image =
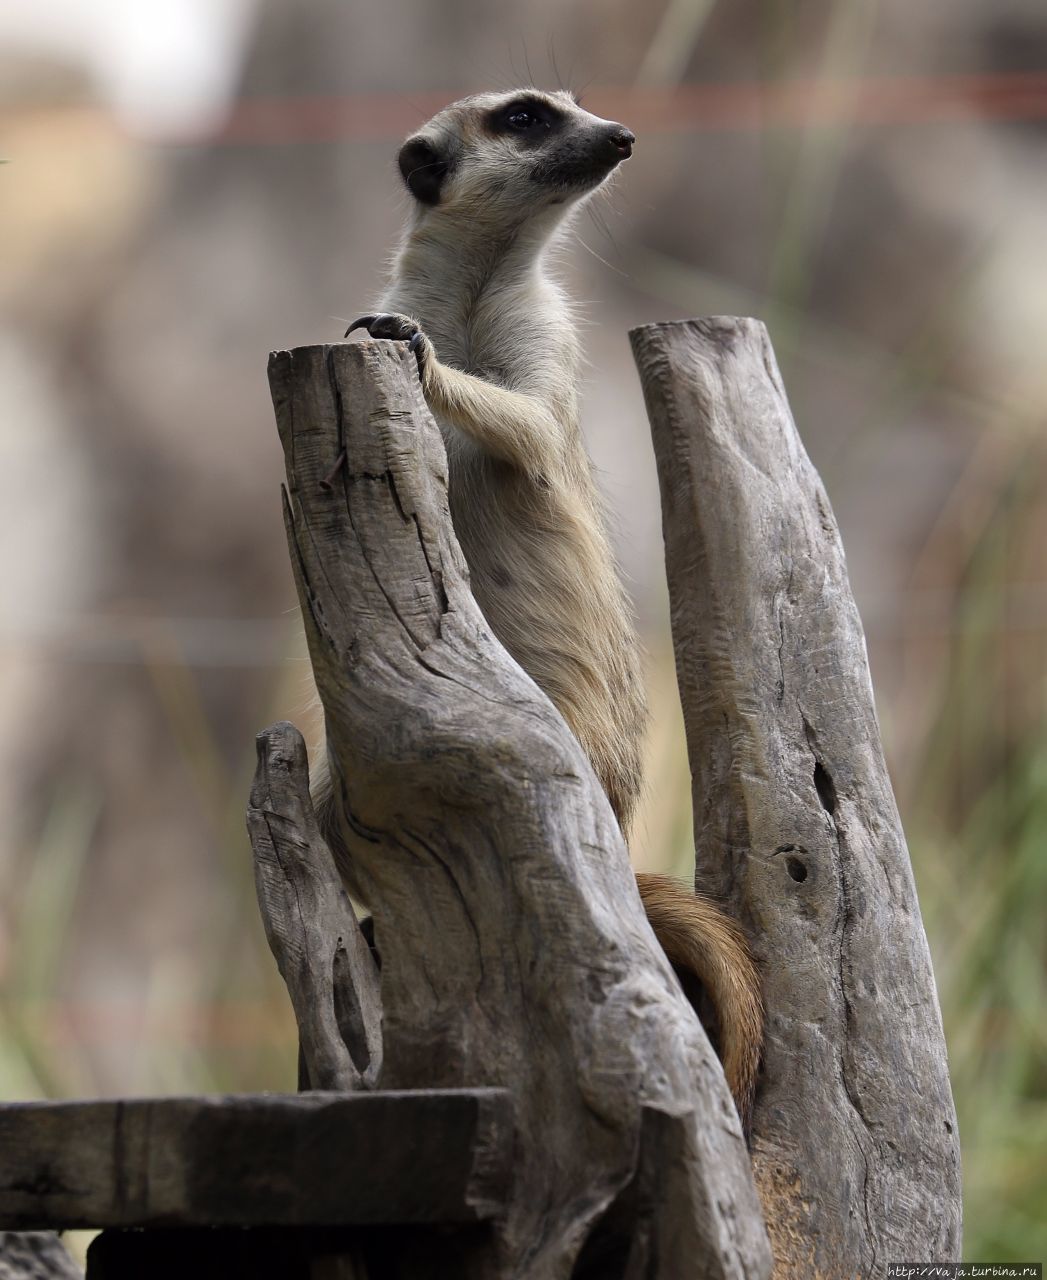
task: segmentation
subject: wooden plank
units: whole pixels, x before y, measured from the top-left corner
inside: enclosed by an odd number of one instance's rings
[[[510,1099],[504,1090],[480,1089],[350,1094],[257,1095],[21,1104],[0,1106],[0,1227],[12,1230],[152,1226],[331,1226],[390,1223],[468,1223],[487,1219],[498,1213],[508,1189],[513,1133]]]
[[[675,652],[692,771],[698,885],[726,902],[749,931],[763,973],[767,1021],[764,1072],[754,1115],[754,1164],[775,1251],[777,1276],[874,1276],[888,1259],[959,1257],[960,1195],[958,1139],[938,1003],[909,858],[880,743],[862,628],[850,590],[840,535],[826,494],[796,431],[766,329],[757,320],[715,317],[639,328],[630,334],[651,421],[659,471]]]

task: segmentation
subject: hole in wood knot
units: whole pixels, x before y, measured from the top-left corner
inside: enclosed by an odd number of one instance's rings
[[[365,1018],[343,937],[339,936],[332,959],[332,992],[335,1018],[341,1037],[358,1072],[363,1076],[370,1064],[370,1052],[368,1047]]]
[[[818,796],[823,808],[832,816],[835,812],[837,805],[837,797],[834,783],[831,774],[825,769],[820,760],[816,760],[814,771],[814,782]]]
[[[802,882],[806,880],[808,873],[806,864],[799,858],[795,856],[786,857],[786,868],[791,878],[797,882]]]

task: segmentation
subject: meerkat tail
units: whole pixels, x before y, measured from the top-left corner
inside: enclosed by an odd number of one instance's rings
[[[668,876],[637,872],[636,879],[646,914],[657,938],[672,965],[696,974],[716,1009],[720,1026],[720,1054],[726,1077],[746,1133],[748,1131],[763,1034],[763,1008],[759,975],[741,930],[719,907]]]

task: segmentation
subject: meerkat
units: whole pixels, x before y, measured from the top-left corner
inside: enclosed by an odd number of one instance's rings
[[[570,93],[527,90],[469,97],[446,108],[403,143],[397,163],[414,204],[387,289],[376,311],[349,325],[374,337],[408,341],[416,355],[423,392],[447,445],[451,518],[469,568],[475,599],[497,638],[556,706],[587,753],[627,839],[643,784],[641,755],[647,715],[638,642],[579,426],[580,349],[573,309],[546,269],[546,253],[583,202],[631,155],[635,137],[625,126],[589,114]],[[761,1047],[762,1011],[758,976],[740,929],[717,906],[669,877],[637,873],[639,891],[656,936],[676,970],[696,974],[715,1009],[724,1071],[743,1121],[748,1117]],[[312,786],[323,826],[332,830],[330,784],[322,766]]]

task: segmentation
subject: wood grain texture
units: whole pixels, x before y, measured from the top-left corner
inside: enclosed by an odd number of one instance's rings
[[[647,1234],[618,1259],[628,1277],[761,1277],[771,1262],[741,1131],[717,1061],[647,925],[619,829],[584,754],[552,705],[493,638],[469,591],[467,570],[450,526],[444,445],[420,394],[414,358],[401,343],[367,342],[273,353],[269,379],[287,463],[286,528],[316,681],[325,709],[334,790],[352,860],[350,890],[371,909],[382,964],[383,1088],[492,1084],[510,1089],[518,1128],[514,1178],[495,1253],[474,1274],[542,1278],[608,1276],[607,1270],[572,1270],[580,1249],[598,1252],[600,1219],[613,1230],[635,1184],[645,1109],[659,1115],[672,1139]]]
[[[270,946],[289,992],[298,1026],[305,1087],[334,1091],[373,1087],[381,1068],[381,1002],[378,971],[315,818],[309,794],[306,752],[302,736],[285,721],[257,735],[258,762],[247,815],[259,907]]]
[[[30,1103],[0,1106],[0,1229],[133,1227],[330,1226],[381,1223],[470,1223],[490,1219],[502,1210],[513,1157],[511,1101],[503,1091],[481,1089],[402,1093],[247,1095],[65,1103]]]
[[[723,899],[747,928],[764,976],[767,1023],[765,1067],[754,1119],[756,1169],[780,1276],[876,1276],[890,1259],[960,1257],[959,1145],[938,1003],[905,841],[883,758],[860,620],[850,591],[840,537],[825,491],[798,438],[766,329],[754,319],[714,318],[639,328],[630,334],[652,426],[660,480],[674,641],[693,780],[698,885]]]

